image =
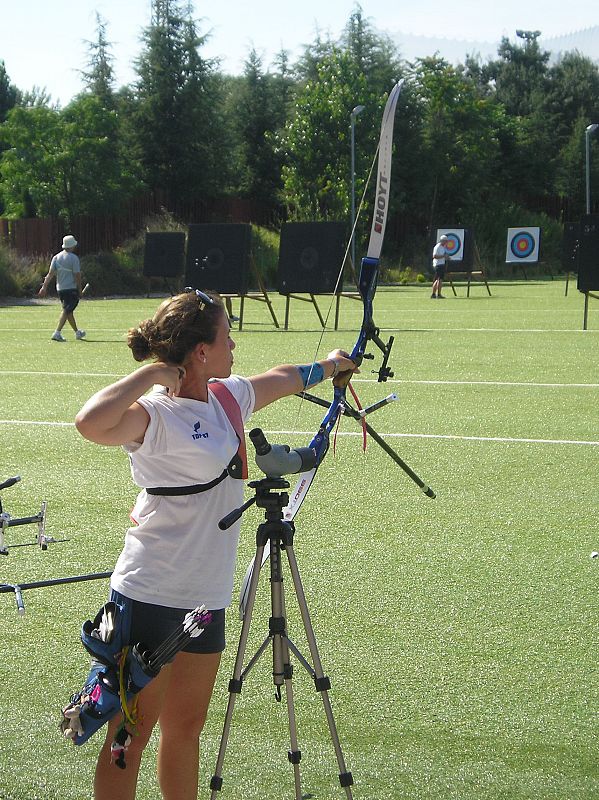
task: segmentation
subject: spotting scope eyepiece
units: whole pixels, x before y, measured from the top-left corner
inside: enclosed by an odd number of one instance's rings
[[[256,427],[249,432],[249,436],[255,448],[257,456],[264,456],[268,454],[272,448],[268,442],[262,430]]]

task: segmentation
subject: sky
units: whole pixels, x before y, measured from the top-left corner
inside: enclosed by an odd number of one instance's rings
[[[96,11],[104,19],[111,51],[117,88],[135,80],[133,62],[141,50],[140,34],[150,21],[151,0],[0,0],[0,55],[11,83],[24,91],[37,87],[46,89],[54,101],[64,106],[83,88],[79,71],[87,69],[88,43],[96,40]],[[540,30],[544,37],[556,36],[599,25],[599,3],[595,0],[578,0],[574,3],[552,0],[459,0],[443,4],[436,0],[360,0],[363,13],[378,32],[433,36],[481,42],[498,42],[503,35],[515,40],[515,29]],[[292,62],[303,52],[302,46],[313,41],[318,31],[338,38],[355,6],[354,0],[223,0],[208,3],[203,0],[193,0],[196,18],[201,20],[200,33],[210,33],[209,43],[201,50],[203,57],[220,57],[222,71],[240,75],[250,48],[254,47],[268,68],[274,56],[283,48],[289,51]]]

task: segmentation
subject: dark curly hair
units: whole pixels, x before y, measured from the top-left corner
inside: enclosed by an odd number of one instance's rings
[[[179,294],[165,300],[159,307],[153,317],[142,322],[136,327],[129,329],[127,336],[127,343],[136,361],[140,362],[150,358],[174,364],[182,364],[189,353],[201,342],[211,344],[215,339],[219,321],[224,310],[224,305],[221,299],[215,292],[205,292],[214,302],[209,304],[203,301],[194,291]]]

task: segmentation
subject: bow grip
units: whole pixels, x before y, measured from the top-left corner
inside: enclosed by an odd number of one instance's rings
[[[345,370],[347,371],[340,372],[332,381],[334,387],[345,390],[349,384],[354,374],[354,370]],[[359,367],[362,361],[363,356],[359,355],[352,359],[357,367]]]

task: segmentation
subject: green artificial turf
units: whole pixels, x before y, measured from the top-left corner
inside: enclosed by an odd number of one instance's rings
[[[599,797],[597,761],[597,560],[589,555],[599,548],[596,483],[599,472],[599,304],[590,302],[588,331],[583,331],[583,296],[560,280],[491,284],[491,298],[484,287],[446,289],[446,301],[432,301],[428,287],[380,288],[375,299],[375,319],[383,337],[396,336],[391,362],[396,377],[383,387],[370,372],[380,360],[366,361],[354,385],[364,406],[396,391],[400,398],[368,419],[438,497],[431,501],[372,440],[363,454],[359,425],[346,418],[296,521],[295,550],[325,673],[330,677],[333,712],[356,800],[584,800]],[[0,307],[0,402],[1,480],[20,473],[23,481],[2,493],[3,509],[16,518],[36,513],[43,499],[48,503],[48,534],[67,539],[43,552],[36,547],[13,548],[0,561],[0,583],[21,583],[110,570],[119,552],[136,492],[122,450],[96,446],[80,438],[71,422],[90,394],[135,367],[124,341],[125,330],[154,312],[158,299],[85,300],[76,311],[79,324],[88,331],[87,341],[50,342],[59,311],[56,303]],[[106,600],[106,580],[23,591],[27,614],[18,616],[13,593],[0,594],[0,800],[79,800],[92,797],[92,776],[102,732],[77,749],[59,735],[60,709],[86,677],[88,659],[79,641],[80,626]],[[223,770],[222,800],[280,800],[294,797],[286,704],[275,702],[269,649],[249,673],[237,702]],[[289,331],[275,329],[264,304],[246,302],[243,332],[234,332],[236,371],[247,376],[282,362],[311,362],[321,333],[311,305],[292,301]],[[304,797],[321,800],[344,797],[322,703],[306,670],[295,660],[294,688]],[[209,798],[240,628],[234,607],[227,619],[228,644],[202,742],[200,798]],[[259,412],[252,420],[274,443],[307,446],[325,410],[291,397]],[[361,321],[360,303],[342,299],[339,331],[326,330],[317,354],[322,358],[333,347],[351,348]],[[267,634],[270,600],[267,569],[261,576],[247,653],[252,656]],[[253,507],[244,517],[235,595],[253,551],[261,513]],[[288,571],[285,584],[290,639],[310,658]],[[137,798],[150,800],[160,796],[154,772],[155,738],[143,763]],[[35,525],[8,528],[7,544],[34,540]],[[279,320],[284,318],[283,298],[272,297]],[[332,395],[328,384],[316,390],[326,399]]]

